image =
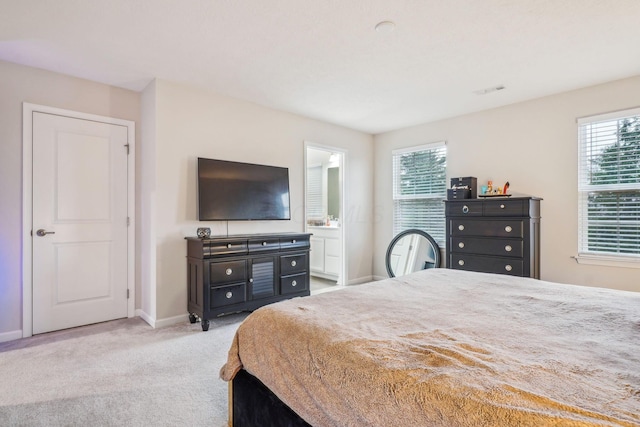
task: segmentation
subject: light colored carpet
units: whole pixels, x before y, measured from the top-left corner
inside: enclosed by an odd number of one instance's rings
[[[234,333],[247,313],[227,316],[212,320],[209,331],[203,333],[199,323],[191,325],[186,318],[184,323],[164,328],[154,329],[138,318],[126,319],[46,334],[0,344],[0,426],[179,426],[194,425],[218,427],[227,426],[228,384],[218,378],[218,371],[224,363]]]

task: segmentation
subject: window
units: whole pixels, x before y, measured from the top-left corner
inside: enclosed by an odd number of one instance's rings
[[[640,108],[616,113],[578,119],[579,147],[579,229],[578,256],[593,255],[603,257],[614,257],[619,260],[640,261]]]
[[[440,142],[423,146],[393,151],[393,200],[394,204],[393,221],[393,229],[394,235],[404,230],[414,228],[422,230],[431,235],[439,245],[444,246],[445,238],[444,200],[446,196],[446,146],[444,142]]]
[[[323,190],[322,187],[322,166],[316,166],[308,167],[307,172],[307,189],[306,194],[307,212],[307,216],[312,219],[321,219],[326,215],[323,208],[322,195]]]

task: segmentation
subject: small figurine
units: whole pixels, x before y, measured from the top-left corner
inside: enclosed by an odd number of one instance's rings
[[[502,192],[502,194],[506,195],[508,191],[510,185],[511,184],[507,181],[504,186]]]

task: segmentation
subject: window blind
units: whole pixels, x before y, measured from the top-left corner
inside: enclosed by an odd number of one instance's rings
[[[394,235],[404,230],[414,228],[422,230],[431,235],[442,247],[445,242],[444,200],[446,196],[446,146],[444,142],[401,150],[393,151],[393,199],[394,203],[393,220],[393,231]]]
[[[308,217],[312,219],[322,219],[324,216],[322,200],[322,166],[314,166],[307,169],[306,203],[307,203],[306,209]]]
[[[582,119],[578,120],[579,146],[579,178],[578,182],[579,200],[579,235],[578,250],[580,254],[595,254],[640,257],[640,108],[616,113]]]

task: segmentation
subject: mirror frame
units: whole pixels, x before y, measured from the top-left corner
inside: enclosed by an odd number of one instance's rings
[[[386,267],[389,277],[396,277],[392,270],[391,271],[390,259],[394,246],[400,239],[408,235],[413,234],[418,234],[426,238],[430,245],[433,247],[435,255],[435,268],[439,268],[441,261],[441,254],[440,249],[438,245],[434,239],[427,233],[422,230],[416,229],[409,229],[403,231],[399,233],[393,238],[388,247],[386,254],[385,261]]]

